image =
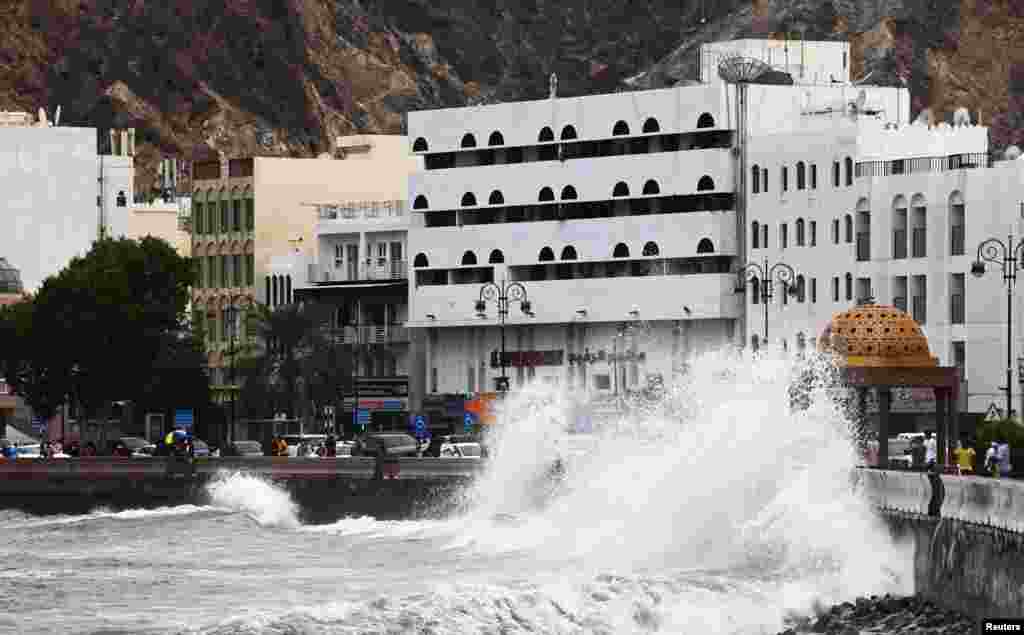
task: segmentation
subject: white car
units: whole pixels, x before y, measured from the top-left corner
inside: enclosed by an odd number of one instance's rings
[[[463,458],[480,459],[482,454],[480,443],[472,442],[460,442],[458,443],[446,443],[441,446],[440,453],[440,458]]]

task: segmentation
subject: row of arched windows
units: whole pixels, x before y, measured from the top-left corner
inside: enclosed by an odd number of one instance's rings
[[[705,174],[698,180],[697,187],[698,192],[714,191],[716,186],[712,178]],[[644,183],[642,194],[646,196],[652,196],[661,194],[660,187],[656,180],[650,179]],[[620,181],[615,184],[612,191],[613,198],[630,196],[630,191],[627,183]],[[552,202],[556,200],[554,190],[550,187],[544,186],[538,193],[538,202]],[[562,189],[558,200],[577,200],[578,196],[576,189],[571,185],[566,185]],[[478,201],[474,192],[465,192],[461,199],[461,206],[466,207],[478,206]],[[413,210],[424,210],[429,209],[429,202],[425,195],[420,194],[415,197],[413,205]],[[501,190],[493,190],[488,197],[488,205],[501,205],[505,203]]]
[[[817,165],[813,163],[807,164],[802,161],[798,161],[795,166],[795,186],[796,190],[817,189]],[[755,164],[751,168],[751,193],[769,192],[768,169]],[[852,186],[854,177],[854,163],[851,157],[846,157],[842,162],[845,169],[845,186]],[[789,166],[783,165],[780,169],[780,191],[785,192],[790,190]],[[833,161],[833,186],[839,187],[841,180],[840,161]]]
[[[660,249],[655,241],[647,241],[642,248],[642,256],[649,257],[660,256]],[[714,247],[712,241],[706,237],[699,241],[697,248],[697,254],[714,254]],[[630,258],[630,248],[624,243],[617,243],[613,249],[612,258]],[[548,262],[555,261],[555,251],[550,247],[543,247],[538,254],[538,262]],[[478,264],[477,256],[472,250],[466,250],[463,255],[460,264],[464,266],[474,266]],[[560,260],[577,260],[578,254],[575,248],[570,245],[562,248]],[[488,259],[488,264],[500,264],[505,262],[503,252],[497,249],[492,250]],[[429,261],[425,253],[420,253],[415,256],[413,263],[413,268],[423,268],[429,266]]]
[[[292,289],[292,280],[290,275],[269,275],[265,277],[265,290],[268,305],[272,308],[276,308],[283,305],[290,304],[294,301]]]
[[[713,117],[710,113],[704,112],[697,118],[696,129],[713,129],[716,125]],[[650,117],[644,121],[641,129],[643,134],[652,134],[660,132],[660,126],[656,118]],[[558,139],[562,141],[576,140],[578,136],[575,127],[568,123],[562,129]],[[537,138],[537,143],[547,143],[556,141],[552,127],[545,126],[540,131]],[[619,120],[612,126],[612,136],[628,136],[630,132],[629,125],[623,120]],[[471,133],[465,133],[460,142],[460,149],[470,149],[478,147],[475,135]],[[505,146],[504,136],[500,131],[495,130],[488,137],[488,147]],[[428,141],[423,137],[417,137],[413,144],[413,152],[428,152]]]
[[[800,247],[807,246],[817,246],[817,221],[806,221],[802,218],[798,218],[794,223],[795,235],[795,245]],[[755,221],[751,222],[751,249],[768,248],[768,224]],[[789,236],[787,223],[781,223],[779,227],[779,247],[783,249],[787,248]]]

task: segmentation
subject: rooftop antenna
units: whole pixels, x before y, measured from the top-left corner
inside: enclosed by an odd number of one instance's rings
[[[53,126],[59,126],[60,117],[61,113],[61,107],[59,104],[58,106],[55,113]]]

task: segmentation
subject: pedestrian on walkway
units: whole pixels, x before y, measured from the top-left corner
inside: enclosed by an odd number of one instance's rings
[[[935,464],[937,460],[937,442],[932,432],[928,431],[924,442],[925,454],[925,464],[927,469],[931,469]]]
[[[964,440],[958,441],[958,446],[954,453],[959,475],[970,475],[974,474],[974,470],[976,455],[974,448],[969,443],[965,445]]]
[[[998,464],[999,474],[1002,478],[1008,478],[1010,475],[1012,467],[1010,459],[1010,447],[1008,442],[1005,437],[1001,437],[996,449],[996,455]]]
[[[997,447],[998,445],[996,441],[992,441],[990,446],[986,452],[984,466],[984,468],[987,474],[993,477],[998,477],[998,470]]]

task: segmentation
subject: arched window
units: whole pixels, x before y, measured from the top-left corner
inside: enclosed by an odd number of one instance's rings
[[[116,197],[116,207],[127,207],[127,201],[126,196],[124,190],[119,191]]]
[[[781,180],[780,184],[781,186],[781,190],[784,192],[788,191],[788,166],[782,166],[780,172],[780,176]]]
[[[796,289],[797,301],[800,303],[804,303],[806,299],[806,284],[805,279],[803,275],[798,275],[796,279]]]
[[[554,141],[554,135],[552,129],[546,126],[542,128],[538,136],[538,142],[547,142]]]
[[[708,128],[714,128],[715,122],[711,114],[706,112],[699,116],[697,123],[697,129]]]
[[[577,134],[575,128],[571,125],[567,125],[563,127],[560,136],[560,140],[571,140],[577,138]]]
[[[756,249],[760,248],[760,227],[758,221],[753,221],[751,225],[752,249]]]
[[[494,190],[490,195],[488,200],[489,204],[494,205],[500,205],[504,203],[503,194],[498,190]]]
[[[715,185],[713,181],[710,176],[704,175],[699,181],[697,187],[697,191],[707,191],[715,189]]]
[[[845,273],[845,295],[847,301],[852,301],[853,297],[853,279],[851,273]]]
[[[504,145],[504,141],[503,136],[499,131],[494,131],[489,135],[488,146],[495,146]]]
[[[801,161],[796,164],[796,180],[797,190],[802,190],[806,189],[806,168],[804,162]]]
[[[949,198],[950,246],[950,255],[964,255],[965,229],[965,208],[964,197],[960,191],[953,191]]]
[[[805,246],[805,222],[802,218],[798,218],[795,224],[796,238],[796,246]]]
[[[504,263],[504,258],[503,253],[500,249],[495,249],[491,252],[488,260],[489,264],[499,264]]]
[[[651,179],[646,181],[643,188],[643,195],[655,195],[660,193],[660,188],[658,184],[655,180]]]
[[[627,245],[623,243],[619,243],[614,247],[613,254],[613,258],[629,258],[629,250]]]
[[[550,187],[545,187],[540,190],[538,197],[538,201],[544,202],[545,201],[552,201],[555,199],[553,191]]]
[[[424,253],[420,253],[415,256],[414,261],[414,267],[418,268],[423,267],[429,267],[428,257]]]
[[[845,238],[845,243],[853,243],[853,219],[850,214],[846,214],[844,218]]]
[[[577,193],[574,187],[570,185],[566,185],[563,189],[561,193],[561,200],[573,200],[577,199]]]
[[[834,188],[840,186],[841,173],[841,169],[839,161],[833,161],[833,177],[832,179]]]
[[[470,133],[468,133],[463,136],[460,145],[461,148],[476,148],[476,141],[474,135]]]
[[[417,195],[414,201],[413,209],[428,209],[428,201],[426,197],[422,195]]]
[[[624,121],[620,120],[615,123],[612,132],[613,136],[629,136],[629,125]]]
[[[644,246],[642,252],[642,256],[658,256],[660,252],[657,244],[652,241],[648,241]]]
[[[428,144],[425,138],[419,137],[415,139],[413,146],[413,152],[426,152],[428,149]]]
[[[760,295],[760,279],[754,278],[750,280],[751,292],[751,296],[752,304],[760,304],[761,300]],[[753,341],[756,347],[756,341],[757,336],[755,335],[751,337],[753,337]]]
[[[461,205],[465,207],[468,206],[476,206],[477,202],[475,196],[472,192],[468,192],[463,195],[461,201]]]
[[[539,253],[538,257],[538,261],[543,262],[554,261],[554,254],[553,250],[549,247],[543,247]]]
[[[754,165],[751,169],[751,183],[752,193],[760,193],[760,184],[761,170],[758,165]]]
[[[657,120],[651,116],[650,118],[646,119],[643,125],[642,132],[645,133],[655,133],[660,131],[660,127]]]
[[[470,266],[477,265],[477,258],[474,252],[468,250],[464,252],[461,261],[461,265],[466,266]]]
[[[614,187],[613,192],[613,197],[620,197],[629,196],[629,190],[628,185],[624,182],[619,181]]]
[[[707,238],[704,238],[699,241],[697,248],[697,253],[700,254],[713,253],[714,249],[713,244],[711,240]]]
[[[561,260],[577,260],[577,252],[573,246],[567,246],[562,249],[561,255]]]
[[[845,177],[846,175],[845,184],[847,186],[852,186],[854,177],[854,164],[852,158],[846,157],[844,161],[845,167]]]

